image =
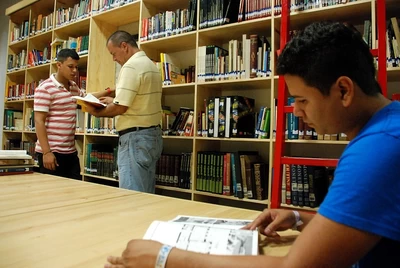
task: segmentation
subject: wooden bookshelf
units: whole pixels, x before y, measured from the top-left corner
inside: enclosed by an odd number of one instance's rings
[[[277,52],[280,48],[280,31],[281,15],[274,15],[274,7],[271,16],[267,17],[191,31],[157,39],[138,42],[139,46],[151,58],[156,61],[160,61],[160,53],[169,53],[180,60],[181,65],[185,68],[190,65],[198,66],[198,52],[200,46],[217,45],[226,48],[228,42],[232,39],[242,40],[242,34],[256,34],[266,36],[271,46],[271,74],[267,77],[246,79],[200,82],[196,81],[186,84],[163,86],[163,105],[169,106],[176,111],[182,106],[194,109],[195,116],[204,109],[204,100],[212,97],[241,95],[256,99],[255,109],[257,113],[262,105],[271,108],[271,122],[275,116],[275,99],[278,95],[278,83],[274,68]],[[188,0],[138,0],[104,11],[94,12],[88,16],[73,22],[57,26],[55,13],[59,7],[71,7],[80,0],[25,0],[7,9],[10,20],[9,32],[13,30],[14,26],[36,17],[44,9],[43,15],[53,12],[53,28],[47,31],[29,36],[23,40],[11,42],[9,33],[8,53],[14,54],[40,47],[56,38],[65,39],[89,34],[89,53],[80,57],[79,66],[87,75],[87,93],[96,92],[115,85],[117,67],[106,47],[107,38],[115,31],[121,29],[141,37],[142,20],[164,11],[188,8]],[[167,136],[163,137],[165,153],[173,153],[192,152],[191,177],[192,185],[196,186],[197,162],[197,151],[225,151],[254,150],[258,152],[269,166],[268,200],[261,201],[231,197],[196,191],[194,186],[190,190],[166,186],[157,186],[158,191],[168,195],[172,193],[184,198],[204,202],[229,204],[234,206],[258,209],[264,208],[270,205],[273,159],[275,139],[231,138],[210,138],[197,136],[197,116],[195,123],[194,137]],[[313,21],[331,19],[362,25],[365,18],[375,22],[376,11],[373,0],[358,0],[358,1],[326,7],[318,7],[313,9],[292,13],[290,19],[291,29],[301,29]],[[48,78],[50,74],[56,71],[56,62],[16,70],[6,73],[6,81],[24,84]],[[345,141],[313,140],[287,140],[289,151],[298,152],[300,146],[304,151],[316,151],[315,146],[325,147],[335,155],[349,142]],[[76,133],[82,172],[86,146],[89,143],[106,143],[117,144],[118,135],[86,133]],[[3,131],[3,142],[9,138],[19,138],[23,141],[35,141],[34,131]],[[13,101],[5,101],[5,107],[25,111],[27,107],[33,108],[33,99],[24,99]],[[388,81],[393,82],[391,88],[398,88],[400,80],[400,67],[388,68]],[[400,15],[400,7],[397,0],[386,0],[388,16]],[[95,182],[110,181],[115,185],[118,181],[110,178],[82,173],[82,180],[98,179]],[[273,137],[273,127],[271,123],[270,137]],[[197,10],[200,11],[200,1],[197,0]],[[199,26],[199,15],[195,18]]]

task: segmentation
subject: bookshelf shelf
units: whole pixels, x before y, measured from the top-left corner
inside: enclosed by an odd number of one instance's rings
[[[288,143],[292,143],[309,144],[324,144],[341,145],[346,145],[350,142],[348,141],[341,141],[323,140],[287,140],[284,142]]]
[[[139,21],[140,15],[140,1],[138,0],[137,1],[123,5],[124,6],[114,8],[106,11],[103,11],[99,13],[93,14],[93,19],[96,21],[103,22],[114,26],[118,26],[125,25],[130,23]]]
[[[24,38],[26,39],[19,41],[15,41],[9,44],[9,49],[10,49],[15,52],[16,51],[24,49],[26,49],[27,45],[28,38]]]
[[[158,10],[174,10],[178,8],[187,8],[187,2],[179,0],[171,0],[167,1],[163,0],[143,0],[143,2],[146,6],[150,6],[155,8]]]
[[[242,40],[242,35],[245,34],[249,35],[252,34],[257,34],[261,35],[270,36],[270,30],[272,21],[271,17],[263,18],[240,22],[225,25],[202,29],[198,30],[199,36],[199,46],[208,45],[215,42],[219,44],[229,43],[228,42],[233,39]]]
[[[34,131],[23,131],[24,134],[33,135],[37,133]]]
[[[83,173],[82,172],[83,176],[95,178],[105,180],[117,182],[119,181],[116,179],[107,177],[94,175],[92,174]]]
[[[83,136],[86,134],[81,132],[77,132],[76,131],[75,136]]]
[[[268,143],[272,141],[269,139],[265,139],[247,138],[222,138],[206,137],[202,137],[196,136],[195,139],[198,140],[212,141],[231,142],[243,142],[262,143]]]
[[[245,79],[227,80],[215,81],[205,82],[201,82],[197,83],[198,87],[200,90],[204,87],[220,89],[224,90],[225,89],[241,90],[252,89],[262,89],[269,88],[270,86],[271,81],[271,77],[266,77],[264,78],[255,78]]]
[[[325,20],[334,16],[335,21],[351,20],[353,22],[354,18],[358,21],[362,21],[365,19],[371,19],[371,0],[359,0],[355,2],[351,2],[344,4],[334,5],[325,7],[302,11],[290,13],[290,19],[291,29],[301,29],[312,22],[317,21]]]
[[[79,55],[79,67],[83,66],[87,66],[88,58],[88,54],[82,54],[84,55]]]
[[[32,98],[27,98],[23,101],[28,102],[32,102],[35,100]]]
[[[387,73],[388,81],[392,82],[395,81],[400,81],[400,67],[391,67],[387,69]]]
[[[268,204],[268,200],[263,200],[245,199],[247,198],[239,199],[238,197],[222,195],[218,194],[208,193],[209,192],[194,191],[195,196],[196,195],[205,196],[215,197],[223,199],[238,201],[250,203],[260,204],[264,204],[266,205]]]
[[[10,106],[15,105],[21,104],[22,105],[24,101],[25,100],[22,99],[18,100],[7,100],[5,101],[5,105],[12,105]]]
[[[55,30],[54,28],[54,32],[56,35],[63,36],[72,36],[76,37],[84,35],[87,35],[89,32],[90,21],[90,17],[86,17],[74,22],[71,22],[67,24],[60,26],[56,26]]]
[[[4,133],[15,134],[22,134],[22,131],[20,130],[3,130]]]
[[[118,138],[118,135],[116,134],[105,134],[89,133],[84,133],[84,135],[91,137],[107,137]]]
[[[7,74],[9,77],[13,77],[24,76],[25,74],[26,67],[23,67],[18,70],[7,72]]]
[[[187,50],[194,49],[196,48],[196,32],[195,31],[179,34],[168,37],[140,42],[140,47],[143,49],[149,49],[154,50],[161,51],[165,53],[170,53]]]
[[[52,35],[52,31],[46,31],[44,32],[43,32],[33,35],[29,37],[29,42],[41,43],[51,41]]]
[[[163,94],[173,95],[178,94],[194,94],[195,86],[195,84],[194,83],[190,83],[188,84],[179,84],[173,85],[163,86]]]
[[[30,72],[36,72],[40,73],[47,72],[48,75],[49,69],[51,64],[50,63],[46,63],[44,64],[39,65],[35,66],[29,67],[26,69]]]
[[[192,136],[163,136],[163,139],[179,140],[193,140],[194,137]]]
[[[187,193],[191,194],[192,192],[192,190],[188,189],[184,189],[176,187],[166,186],[160,185],[156,185],[157,190],[158,189],[162,189],[165,190],[178,192]]]

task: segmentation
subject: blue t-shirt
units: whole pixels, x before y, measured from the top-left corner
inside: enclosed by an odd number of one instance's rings
[[[349,143],[338,162],[333,182],[329,189],[328,193],[320,207],[318,213],[336,222],[381,236],[380,242],[360,261],[356,267],[364,268],[368,267],[400,267],[400,102],[396,101],[386,106],[375,114],[353,140]]]

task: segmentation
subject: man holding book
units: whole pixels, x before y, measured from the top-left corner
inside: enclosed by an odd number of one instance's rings
[[[57,55],[57,72],[44,81],[35,89],[34,98],[34,112],[37,141],[35,150],[37,154],[40,170],[41,173],[50,174],[79,180],[82,179],[80,172],[80,165],[75,146],[76,114],[77,105],[72,96],[85,96],[84,90],[81,90],[74,81],[77,74],[78,66],[79,56],[74,49],[61,49]],[[97,97],[107,96],[108,92],[101,92],[94,94]]]
[[[122,66],[118,78],[115,93],[115,98],[109,97],[99,98],[102,102],[107,104],[105,108],[86,107],[88,112],[97,117],[112,117],[117,116],[116,127],[119,134],[118,161],[119,184],[121,188],[151,193],[155,193],[155,178],[156,164],[161,155],[163,144],[160,126],[162,109],[161,105],[162,83],[159,71],[155,64],[138,47],[132,35],[124,31],[117,31],[108,38],[107,47],[114,60]]]
[[[361,268],[378,267],[400,267],[400,174],[398,170],[400,155],[400,103],[390,101],[383,96],[379,85],[376,81],[374,61],[367,45],[358,32],[341,23],[323,22],[312,24],[292,39],[285,47],[277,62],[277,74],[284,75],[290,94],[295,98],[294,113],[322,134],[346,133],[350,141],[338,163],[333,182],[316,215],[288,210],[266,210],[255,220],[244,228],[253,230],[257,228],[266,236],[277,236],[276,232],[294,227],[300,230],[301,234],[295,241],[287,255],[282,257],[264,256],[215,256],[196,253],[169,247],[153,241],[131,240],[121,257],[109,257],[106,268],[137,267],[247,267],[298,268],[357,267]]]

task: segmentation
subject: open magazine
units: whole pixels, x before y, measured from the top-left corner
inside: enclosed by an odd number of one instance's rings
[[[77,100],[77,104],[82,106],[82,111],[85,112],[86,112],[85,106],[86,108],[87,104],[88,103],[89,103],[94,106],[100,108],[100,107],[104,107],[107,105],[105,104],[100,102],[100,100],[93,95],[89,93],[84,97],[76,96],[71,97]]]
[[[258,255],[258,230],[253,231],[239,229],[252,221],[230,219],[212,218],[203,217],[183,216],[180,215],[168,222],[160,221],[154,221],[147,230],[144,239],[154,240],[181,249],[207,254],[228,255]]]

